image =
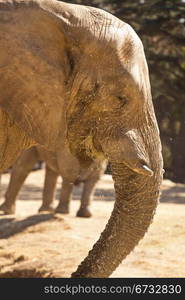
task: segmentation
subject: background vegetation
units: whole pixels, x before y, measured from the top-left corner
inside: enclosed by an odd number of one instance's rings
[[[185,182],[185,0],[91,0],[72,0],[67,2],[94,6],[105,9],[131,25],[139,35],[143,42],[149,67],[153,98],[156,113],[160,128],[163,148],[163,153],[166,173],[165,177],[177,182]]]

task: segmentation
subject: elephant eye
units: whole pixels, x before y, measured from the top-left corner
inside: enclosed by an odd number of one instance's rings
[[[117,96],[117,99],[119,99],[122,105],[128,104],[127,103],[128,101],[126,97],[124,96]]]

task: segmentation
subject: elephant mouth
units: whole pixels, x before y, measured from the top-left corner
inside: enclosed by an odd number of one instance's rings
[[[147,164],[145,161],[142,160],[138,161],[138,162],[134,164],[127,162],[124,161],[125,165],[132,170],[137,173],[143,175],[152,177],[154,173],[151,169]]]
[[[154,173],[153,168],[150,163],[149,155],[148,154],[145,147],[145,144],[139,133],[139,131],[136,132],[132,130],[130,130],[116,140],[115,141],[110,138],[106,143],[102,143],[102,148],[103,152],[107,155],[108,159],[113,163],[121,162],[122,163],[134,172],[139,174],[142,175],[152,177]]]

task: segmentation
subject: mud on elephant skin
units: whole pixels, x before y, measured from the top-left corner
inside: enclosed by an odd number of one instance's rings
[[[0,163],[1,169],[8,167],[17,156],[21,150],[37,144],[43,145],[47,149],[55,152],[61,140],[68,145],[75,160],[85,167],[89,166],[93,161],[108,159],[112,166],[112,174],[114,179],[116,199],[114,208],[107,225],[100,238],[72,276],[77,277],[108,277],[122,261],[134,248],[143,237],[152,221],[158,201],[162,177],[162,161],[160,137],[152,102],[148,70],[142,43],[133,29],[127,24],[103,10],[51,0],[13,1],[0,0],[0,69],[0,84],[1,94],[0,98],[1,116],[0,143],[1,147],[0,156]]]
[[[91,217],[90,204],[94,194],[95,186],[106,168],[106,162],[98,163],[92,162],[88,169],[80,168],[79,171],[78,176],[73,183],[74,177],[70,178],[71,174],[67,173],[70,170],[77,169],[79,164],[73,160],[73,164],[71,166],[71,155],[69,151],[64,153],[65,150],[62,147],[61,153],[55,153],[47,151],[41,147],[35,147],[30,148],[22,153],[14,165],[12,169],[9,184],[5,196],[5,201],[0,206],[0,211],[2,211],[6,214],[15,214],[15,209],[16,197],[24,182],[29,173],[31,172],[35,164],[40,160],[45,160],[46,164],[44,185],[42,198],[43,200],[41,207],[39,208],[39,212],[44,211],[54,211],[53,202],[55,189],[58,176],[61,175],[63,179],[62,184],[59,203],[54,212],[68,214],[69,213],[70,203],[73,186],[75,184],[83,182],[83,188],[79,210],[77,212],[77,217]],[[62,159],[64,155],[65,160]]]

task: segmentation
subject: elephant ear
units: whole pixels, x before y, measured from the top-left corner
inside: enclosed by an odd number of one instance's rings
[[[19,77],[14,73],[9,70],[0,75],[1,103],[1,107],[18,126],[29,136],[35,140],[35,142],[43,145],[51,150],[55,148],[60,129],[62,130],[62,119],[64,121],[64,112],[63,108],[64,102],[63,95],[62,84],[53,80],[50,75],[49,81],[45,81],[43,77],[36,73],[34,75],[30,80],[28,74],[24,80],[24,76]],[[18,73],[22,73],[26,74],[27,68],[25,67],[20,69]]]
[[[89,22],[87,18],[88,9],[83,6],[65,4],[54,1],[42,1],[37,3],[36,7],[32,7],[32,1],[25,5],[21,2],[18,9],[11,9],[1,10],[0,43],[0,88],[1,92],[0,101],[0,106],[17,125],[38,143],[43,145],[51,150],[55,149],[58,136],[65,132],[66,126],[65,127],[66,93],[66,88],[65,84],[69,78],[73,78],[71,73],[75,69],[74,65],[78,59],[77,57],[87,43],[85,42],[89,34]]]
[[[2,23],[0,27],[0,40],[1,44],[0,51],[0,88],[1,92],[0,99],[0,106],[17,125],[29,136],[34,139],[36,143],[43,145],[51,150],[56,148],[57,139],[61,131],[65,131],[64,103],[65,99],[65,85],[66,77],[69,76],[70,69],[70,65],[68,61],[63,32],[58,28],[52,18],[39,10],[29,10],[22,11],[21,9],[14,12],[6,12],[6,16],[9,17],[9,22]],[[2,38],[5,36],[6,32],[6,38]]]

